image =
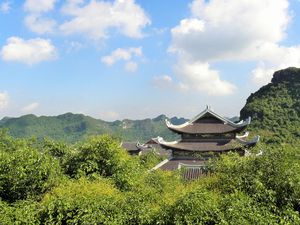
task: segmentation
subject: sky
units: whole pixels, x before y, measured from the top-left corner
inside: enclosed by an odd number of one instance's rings
[[[14,117],[26,114],[47,115],[59,115],[67,112],[80,113],[110,121],[127,118],[134,119],[153,118],[161,114],[190,118],[202,111],[209,104],[216,112],[225,116],[236,116],[245,104],[248,96],[270,81],[274,71],[292,66],[300,68],[300,0],[292,0],[138,0],[0,0],[0,118],[7,116]]]

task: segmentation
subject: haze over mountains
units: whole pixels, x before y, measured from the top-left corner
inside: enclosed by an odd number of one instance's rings
[[[67,113],[59,116],[42,116],[38,117],[31,114],[22,116],[18,118],[3,118],[0,122],[0,128],[6,128],[13,137],[35,137],[39,138],[48,137],[73,143],[82,140],[91,135],[95,135],[107,133],[113,136],[129,141],[146,141],[153,137],[161,136],[168,140],[173,140],[177,138],[177,135],[168,130],[165,124],[165,119],[169,119],[174,124],[182,124],[188,119],[175,117],[167,118],[164,114],[152,119],[134,120],[127,119],[120,121],[109,122],[80,114]],[[244,119],[251,115],[252,121],[249,129],[258,131],[266,140],[271,136],[273,141],[285,139],[293,142],[295,138],[300,137],[300,69],[294,68],[289,68],[275,72],[271,83],[261,88],[256,92],[250,95],[245,105],[241,111],[241,118]],[[235,117],[231,119],[237,121],[238,117]]]

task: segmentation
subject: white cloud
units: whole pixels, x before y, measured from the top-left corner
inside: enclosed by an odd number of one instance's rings
[[[24,9],[29,12],[38,14],[40,13],[47,12],[53,9],[54,9],[55,3],[58,1],[56,0],[26,0],[26,2],[24,4]]]
[[[24,20],[25,25],[33,32],[40,34],[49,33],[57,33],[61,32],[66,35],[79,34],[95,40],[104,39],[117,32],[132,38],[139,38],[143,37],[142,29],[152,22],[150,20],[142,8],[132,0],[116,0],[112,1],[100,0],[92,0],[88,1],[84,0],[67,0],[60,9],[60,11],[66,20],[59,24],[59,22],[52,18],[47,17],[47,13],[48,13],[55,9],[55,6],[58,0],[26,0],[24,4],[24,9],[27,13],[27,14]]]
[[[173,85],[173,81],[172,77],[171,77],[168,75],[160,75],[162,76],[158,76],[154,77],[152,82],[154,86],[154,87],[159,88],[165,89],[169,88]]]
[[[107,38],[112,28],[123,35],[134,38],[141,38],[143,35],[141,30],[147,25],[150,24],[150,20],[145,13],[143,9],[132,0],[116,0],[112,2],[106,1],[91,1],[87,4],[83,1],[73,0],[69,0],[62,10],[64,14],[73,17],[69,20],[60,25],[60,30],[67,34],[81,34],[93,39],[100,39]]]
[[[125,70],[129,72],[135,72],[138,68],[138,64],[136,62],[130,61],[126,63],[125,66]]]
[[[11,9],[11,3],[8,1],[3,1],[0,5],[0,12],[5,13],[9,13],[9,12]]]
[[[7,93],[8,92],[0,92],[0,110],[2,110],[6,108],[7,108],[9,101],[9,97]]]
[[[116,63],[117,61],[122,60],[127,61],[131,60],[133,56],[137,56],[138,57],[142,56],[142,49],[141,47],[135,48],[132,47],[132,48],[123,49],[125,48],[119,48],[115,50],[108,55],[102,57],[101,60],[103,63],[109,66],[110,66]]]
[[[137,48],[132,47],[130,48],[119,48],[113,51],[108,55],[102,57],[101,59],[102,63],[107,64],[105,65],[111,66],[118,62],[119,61],[124,61],[126,62],[124,68],[126,71],[131,72],[135,72],[138,68],[138,63],[132,60],[133,58],[137,58],[142,56],[143,55],[141,47],[135,47]]]
[[[267,43],[277,43],[283,39],[290,18],[288,10],[288,0],[254,0],[250,1],[246,0],[234,1],[236,0],[213,0],[209,1],[199,0],[195,0],[191,6],[192,17],[181,21],[179,25],[172,29],[172,39],[171,51],[187,55],[193,59],[205,61],[222,60],[240,60],[261,58],[257,51],[260,47]]]
[[[182,35],[189,34],[195,32],[204,32],[205,25],[204,21],[193,18],[191,19],[184,19],[180,21],[180,25],[172,29],[171,31],[173,35],[174,36],[178,35]]]
[[[39,34],[50,33],[52,33],[57,25],[55,20],[42,17],[38,16],[40,15],[31,14],[27,16],[26,16],[24,21],[26,26],[32,31]]]
[[[216,96],[233,94],[236,90],[236,87],[232,84],[228,82],[221,79],[218,71],[210,69],[209,64],[200,62],[190,62],[181,60],[181,62],[174,67],[174,71],[180,81],[179,83],[175,83],[169,75],[155,76],[152,82],[155,88],[168,89],[173,88],[182,91],[198,91],[208,95]]]
[[[33,103],[32,103],[23,107],[21,110],[22,112],[27,113],[33,112],[35,110],[39,107],[39,103],[35,102]]]
[[[210,69],[209,65],[208,63],[196,62],[190,63],[192,62],[182,62],[175,67],[175,72],[182,81],[179,85],[179,89],[187,91],[190,90],[194,90],[202,92],[208,95],[228,95],[233,94],[236,89],[234,85],[228,82],[221,79],[218,71]]]
[[[2,47],[1,52],[1,56],[4,61],[13,61],[20,62],[31,65],[44,61],[54,59],[56,56],[56,49],[52,44],[50,40],[47,40],[39,38],[25,40],[21,38],[17,37],[11,37],[7,39],[7,44]]]
[[[286,47],[277,46],[273,46],[270,50],[265,52],[266,54],[267,52],[266,59],[259,62],[257,66],[252,72],[252,78],[254,82],[258,85],[263,85],[271,81],[272,76],[275,71],[289,67],[300,67],[300,46]]]
[[[27,0],[24,4],[24,9],[29,13],[25,18],[24,22],[27,27],[32,31],[39,34],[50,33],[52,33],[57,24],[55,20],[43,16],[43,14],[48,12],[54,9],[56,1],[58,0]]]
[[[194,0],[190,6],[191,12],[191,17],[183,19],[180,23],[171,30],[172,40],[169,51],[178,56],[178,64],[184,64],[197,65],[197,70],[203,71],[198,75],[189,75],[184,72],[185,76],[181,76],[181,84],[186,90],[191,86],[195,87],[196,82],[200,82],[197,89],[208,91],[204,84],[209,84],[213,80],[214,85],[219,87],[224,86],[218,90],[211,91],[211,94],[228,94],[233,93],[234,86],[226,81],[221,80],[219,72],[209,69],[209,65],[213,62],[224,61],[255,61],[259,62],[258,67],[252,71],[253,80],[257,83],[264,83],[270,80],[270,75],[266,76],[265,74],[276,69],[288,66],[298,66],[300,59],[300,48],[297,46],[285,47],[278,44],[283,40],[286,35],[286,30],[291,18],[288,7],[288,0],[242,0],[238,1],[234,0]],[[186,82],[184,79],[195,82]],[[203,73],[206,69],[207,75]]]

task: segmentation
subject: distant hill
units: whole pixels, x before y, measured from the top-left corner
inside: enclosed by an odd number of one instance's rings
[[[250,128],[257,131],[261,131],[265,137],[270,137],[269,142],[279,142],[283,140],[286,142],[293,142],[300,138],[300,69],[296,68],[286,68],[288,69],[281,70],[274,73],[271,83],[261,88],[256,92],[250,95],[240,113],[240,117],[244,119],[251,115],[252,121]]]
[[[0,128],[6,128],[13,137],[36,137],[38,138],[49,137],[56,140],[61,140],[73,143],[84,139],[88,136],[102,134],[106,133],[127,141],[146,141],[153,137],[161,136],[168,140],[173,140],[179,137],[167,129],[165,123],[166,115],[161,115],[153,119],[133,120],[126,119],[121,121],[108,122],[80,114],[67,113],[59,116],[45,116],[25,115],[18,118],[12,118],[6,117],[0,120]],[[245,105],[240,112],[240,119],[247,119],[250,115],[253,119],[248,129],[253,131],[252,134],[260,134],[264,142],[271,143],[280,143],[284,142],[289,143],[300,142],[300,69],[296,68],[288,68],[274,73],[271,83],[262,87],[256,92],[251,94],[248,98]],[[170,119],[173,124],[182,124],[188,120],[184,118],[180,118],[174,117]],[[234,116],[231,120],[236,122],[239,118]]]
[[[88,136],[107,133],[128,141],[146,141],[153,137],[161,136],[168,140],[172,140],[178,138],[178,136],[167,129],[165,123],[166,115],[161,115],[153,119],[133,120],[126,119],[121,121],[119,120],[112,122],[108,122],[80,114],[67,113],[59,116],[42,116],[38,117],[31,114],[22,116],[18,118],[10,118],[6,117],[0,120],[0,128],[6,128],[13,137],[36,137],[38,138],[49,137],[56,140],[61,140],[73,143],[82,140]],[[188,119],[174,117],[170,119],[173,124],[180,124],[186,122]]]

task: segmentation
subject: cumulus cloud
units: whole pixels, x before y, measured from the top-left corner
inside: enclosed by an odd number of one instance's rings
[[[33,103],[32,103],[23,107],[21,110],[22,112],[27,113],[33,112],[35,110],[39,107],[39,103],[35,102]]]
[[[0,92],[0,110],[2,110],[6,108],[7,108],[9,101],[9,97],[7,93],[8,92]]]
[[[8,1],[3,1],[0,5],[0,12],[5,13],[9,13],[9,12],[11,9],[11,3]]]
[[[229,95],[233,93],[237,89],[234,85],[228,82],[221,79],[218,71],[211,69],[210,68],[208,63],[196,62],[190,63],[192,62],[182,62],[175,67],[175,72],[182,81],[179,85],[179,88],[183,90],[196,90],[200,91],[209,95]]]
[[[268,50],[264,51],[264,56],[265,60],[260,60],[255,69],[251,72],[252,76],[252,80],[258,85],[263,85],[267,83],[271,80],[272,76],[275,71],[289,67],[300,67],[300,45],[289,47],[280,46],[276,45],[271,46]]]
[[[38,14],[40,13],[47,12],[53,9],[55,4],[58,1],[56,0],[26,0],[24,4],[24,9],[29,12]]]
[[[32,14],[25,17],[25,25],[32,31],[39,34],[50,33],[52,33],[57,25],[55,20],[47,18],[42,17],[38,15]]]
[[[52,45],[51,41],[39,38],[25,40],[21,38],[17,37],[11,37],[7,39],[6,44],[2,47],[1,52],[1,58],[5,61],[14,61],[32,65],[43,61],[55,59],[56,55],[56,48]]]
[[[134,38],[141,38],[143,35],[142,30],[146,25],[150,24],[150,20],[145,13],[143,9],[132,0],[116,0],[112,2],[106,1],[91,1],[87,4],[83,1],[73,0],[69,0],[62,10],[63,13],[71,17],[71,19],[60,25],[60,30],[67,34],[82,34],[92,39],[101,39],[109,37],[109,32],[112,29],[126,36]]]
[[[154,86],[154,87],[158,88],[162,88],[163,89],[171,87],[173,84],[173,80],[171,76],[167,75],[162,75],[154,77],[152,82]]]
[[[25,25],[32,31],[39,34],[50,33],[56,33],[60,32],[67,35],[76,34],[82,35],[95,40],[101,40],[109,37],[111,33],[116,32],[132,38],[139,38],[143,37],[142,29],[152,22],[150,20],[142,8],[132,0],[116,0],[112,1],[98,0],[93,0],[89,1],[83,0],[68,0],[61,7],[59,12],[62,13],[66,20],[60,23],[47,15],[50,12],[55,9],[55,6],[58,0],[26,0],[24,4],[24,9],[27,13],[27,14],[24,20]]]
[[[56,1],[58,0],[26,0],[24,4],[24,8],[27,13],[28,11],[28,15],[25,18],[24,22],[27,27],[32,31],[39,34],[50,33],[52,33],[57,25],[55,20],[45,17],[44,14],[54,9]]]
[[[131,47],[133,48],[119,48],[113,51],[108,55],[102,57],[101,60],[104,64],[109,65],[109,66],[115,64],[117,61],[122,60],[127,61],[133,59],[131,58],[135,56],[139,57],[142,56],[142,48],[140,47],[136,47],[138,48]]]
[[[239,60],[260,58],[257,49],[267,43],[277,43],[283,39],[290,18],[288,10],[288,0],[254,0],[250,1],[244,0],[239,1],[231,0],[214,0],[208,1],[200,0],[196,0],[191,4],[192,17],[182,20],[180,24],[171,30],[173,40],[170,50],[181,54],[185,54],[194,59],[203,61],[224,60]]]
[[[124,67],[126,71],[130,72],[134,72],[137,70],[138,66],[137,62],[136,62],[131,59],[140,57],[143,55],[141,47],[135,47],[137,48],[132,47],[130,48],[119,48],[113,51],[108,55],[102,57],[101,59],[102,63],[107,64],[105,65],[111,66],[117,62],[120,61],[125,61],[126,63]]]
[[[233,0],[194,0],[190,6],[191,12],[191,16],[180,21],[178,25],[171,29],[172,41],[168,51],[178,56],[179,64],[183,62],[193,65],[203,65],[207,69],[212,62],[225,61],[255,61],[259,62],[257,68],[252,71],[253,79],[258,83],[263,83],[269,81],[270,77],[264,74],[286,65],[293,66],[297,66],[300,58],[298,46],[285,47],[278,44],[285,38],[287,27],[291,19],[288,7],[288,0],[254,0],[250,1],[246,0],[237,1]],[[210,78],[218,86],[225,85],[218,90],[210,93],[213,94],[218,94],[218,92],[225,94],[233,93],[234,86],[226,81],[222,81],[218,73],[216,77],[216,71],[210,69],[206,72],[211,76],[205,76],[203,72],[196,76],[191,76],[186,79],[202,82],[200,90],[205,90],[202,84],[210,82]],[[183,82],[187,88],[190,82]],[[204,71],[198,66],[197,66],[198,71]]]

